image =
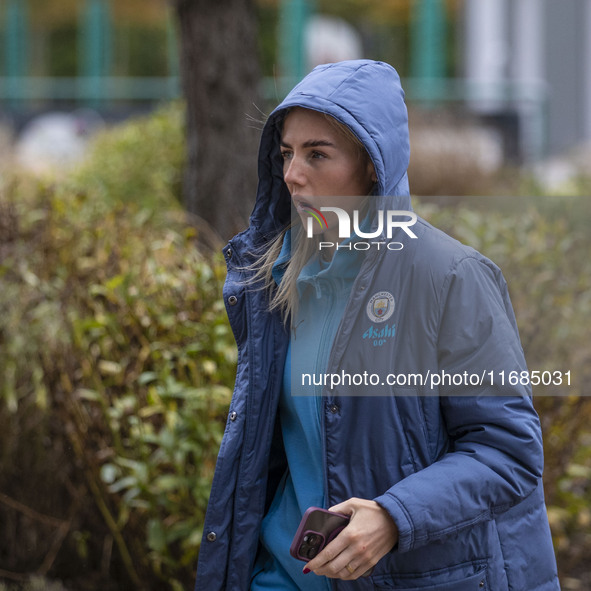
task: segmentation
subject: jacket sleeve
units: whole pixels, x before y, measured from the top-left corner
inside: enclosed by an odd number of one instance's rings
[[[515,379],[526,366],[505,282],[498,268],[488,261],[466,257],[447,276],[442,288],[438,343],[439,376],[456,376],[456,386],[451,378],[440,385],[440,408],[449,438],[449,450],[433,463],[397,483],[375,500],[389,512],[399,528],[398,551],[406,551],[454,534],[460,530],[495,517],[521,501],[534,491],[542,475],[543,457],[540,423],[532,404],[528,380]]]

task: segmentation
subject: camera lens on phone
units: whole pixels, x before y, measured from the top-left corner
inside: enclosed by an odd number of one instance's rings
[[[306,556],[311,559],[315,557],[318,551],[318,548],[315,546],[310,546],[308,550]]]

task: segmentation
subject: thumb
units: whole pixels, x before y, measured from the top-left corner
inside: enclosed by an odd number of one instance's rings
[[[355,509],[353,499],[348,500],[333,506],[328,509],[329,511],[339,513],[350,516],[353,514]]]

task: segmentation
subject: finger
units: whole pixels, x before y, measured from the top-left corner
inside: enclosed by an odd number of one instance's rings
[[[348,579],[355,580],[371,569],[377,561],[373,557],[373,551],[369,548],[366,536],[360,536],[358,531],[345,528],[337,538],[323,549],[314,560],[308,563],[308,567],[318,575],[323,575],[331,578]]]
[[[356,563],[354,558],[345,564],[345,571],[340,578],[350,580],[354,580],[358,578],[367,569],[361,569]]]
[[[334,512],[341,513],[347,515],[351,515],[355,512],[356,498],[352,498],[333,506],[328,509],[329,511]]]
[[[327,564],[335,560],[340,553],[347,547],[341,543],[337,543],[338,537],[329,544],[315,557],[307,563],[307,567],[312,571],[317,572],[321,569],[325,568]]]
[[[318,575],[323,575],[330,578],[349,579],[356,579],[370,567],[359,570],[363,562],[363,558],[359,556],[357,551],[351,545],[347,535],[343,533],[334,540],[323,549],[313,560],[308,563],[307,567]]]
[[[308,568],[318,574],[324,574],[328,569],[333,577],[339,570],[343,570],[348,561],[353,557],[353,553],[347,533],[347,528],[346,528],[308,563]]]
[[[333,559],[325,563],[313,571],[316,575],[348,580],[349,579],[355,579],[360,576],[363,571],[359,570],[358,566],[356,565],[354,557],[351,552],[343,552]]]
[[[334,560],[326,564],[322,569],[315,571],[317,575],[323,575],[329,578],[336,578],[344,580],[355,580],[371,572],[374,567],[359,561],[359,557],[351,556],[347,560],[346,553],[343,553]]]

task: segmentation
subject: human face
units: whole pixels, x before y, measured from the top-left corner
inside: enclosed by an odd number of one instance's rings
[[[300,108],[295,108],[289,112],[284,121],[281,142],[281,150],[284,179],[303,224],[306,225],[309,214],[305,211],[306,207],[319,208],[325,206],[341,207],[351,215],[353,210],[361,208],[363,202],[369,193],[376,179],[373,166],[368,156],[334,124],[329,121],[327,115],[311,110]],[[334,242],[338,241],[338,217],[331,211],[326,217],[328,227],[323,232],[325,240]],[[322,228],[314,221],[314,233],[322,233]]]

